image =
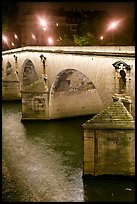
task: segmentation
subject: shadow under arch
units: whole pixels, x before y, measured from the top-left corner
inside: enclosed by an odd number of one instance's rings
[[[30,59],[26,59],[23,64],[22,66],[21,79],[22,86],[27,86],[33,83],[38,80],[38,76],[36,72],[35,67],[33,63]]]
[[[13,70],[11,63],[8,61],[6,64],[6,74],[7,76],[11,74]]]
[[[63,69],[56,77],[56,78],[51,87],[49,95],[49,118],[59,118],[76,116],[85,115],[92,115],[97,113],[102,110],[103,105],[101,99],[95,86],[91,80],[89,78],[79,71],[75,69]]]

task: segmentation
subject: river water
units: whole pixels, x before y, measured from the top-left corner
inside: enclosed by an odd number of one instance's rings
[[[133,179],[89,179],[85,179],[82,177],[83,173],[83,131],[81,125],[88,119],[93,116],[64,119],[45,121],[29,121],[21,122],[21,102],[3,102],[2,107],[2,160],[4,168],[3,187],[2,197],[3,201],[14,202],[71,202],[126,202],[130,201],[131,202],[135,200],[135,185]],[[8,181],[9,177],[11,181]]]

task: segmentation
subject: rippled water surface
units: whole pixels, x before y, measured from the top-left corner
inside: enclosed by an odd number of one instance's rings
[[[108,202],[115,201],[134,201],[134,180],[106,180],[102,179],[98,180],[84,179],[82,178],[83,168],[83,138],[81,125],[89,118],[93,116],[66,119],[43,121],[29,121],[21,122],[21,102],[3,102],[2,109],[2,159],[7,166],[9,175],[10,175],[15,186],[14,191],[7,193],[3,191],[3,200],[9,201],[33,201],[44,202],[51,201],[56,202],[60,201],[67,202],[65,201],[74,202],[91,202],[104,201]],[[5,179],[3,185],[3,186],[7,185]]]

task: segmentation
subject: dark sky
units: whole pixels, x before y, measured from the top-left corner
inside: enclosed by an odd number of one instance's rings
[[[101,10],[105,10],[114,17],[127,17],[131,16],[135,14],[135,2],[130,1],[128,2],[114,2],[110,1],[112,2],[22,2],[18,4],[21,4],[21,10],[20,12],[22,13],[24,8],[30,8],[35,5],[37,10],[40,6],[41,7],[43,8],[43,3],[45,8],[58,8],[63,7],[68,10],[71,9],[92,9]]]

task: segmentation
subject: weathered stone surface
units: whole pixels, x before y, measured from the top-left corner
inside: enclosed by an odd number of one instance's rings
[[[126,108],[120,100],[114,103],[110,106],[106,108],[106,109],[102,111],[98,114],[93,117],[93,118],[89,120],[84,124],[83,125],[84,128],[95,129],[107,129],[105,128],[112,129],[134,129],[135,127],[134,120],[132,116],[127,110]]]
[[[25,66],[24,64],[25,68],[24,66],[23,79],[23,84],[25,85],[29,85],[33,83],[37,80],[38,80],[38,76],[36,72],[35,68],[31,60],[28,59],[24,62]]]
[[[49,119],[49,110],[48,95],[49,95],[48,91],[48,87],[43,77],[39,77],[41,78],[28,86],[23,87],[22,94],[22,119],[42,119]]]
[[[90,79],[80,72],[74,69],[66,69],[59,73],[59,74],[56,78],[56,80],[53,85],[51,89],[49,100],[49,118],[60,118],[64,116],[67,117],[73,116],[82,115],[94,114],[100,111],[101,111],[103,105],[101,99],[97,90],[92,81],[88,80]]]
[[[56,82],[55,83],[55,92],[58,92],[67,91],[68,94],[72,94],[77,91],[77,92],[86,91],[93,89],[96,89],[94,85],[89,79],[89,78],[84,75],[80,72],[74,69],[67,69],[65,72],[63,69],[63,72],[59,74],[59,75]]]
[[[3,77],[2,80],[3,82],[7,82],[7,81],[11,82],[15,81],[13,82],[19,82],[19,80],[18,76],[16,72],[13,72]]]
[[[131,112],[134,117],[135,113],[135,60],[134,56],[135,52],[135,46],[95,46],[73,47],[69,46],[65,47],[43,46],[30,46],[9,50],[2,52],[2,63],[3,77],[6,73],[7,62],[9,62],[9,68],[8,73],[12,72],[10,69],[18,71],[21,86],[24,79],[25,85],[29,85],[33,83],[39,79],[41,75],[45,73],[48,79],[48,83],[49,93],[51,93],[53,85],[58,86],[53,90],[55,90],[54,95],[51,94],[53,98],[57,98],[61,92],[66,92],[65,94],[71,96],[74,103],[72,105],[70,97],[65,99],[60,97],[55,103],[55,110],[60,109],[57,105],[64,100],[64,104],[60,104],[65,107],[61,114],[59,114],[59,110],[55,112],[56,119],[58,116],[62,117],[64,112],[68,117],[69,112],[75,113],[73,107],[76,102],[82,99],[87,97],[87,95],[81,95],[81,99],[79,96],[77,101],[74,99],[76,98],[75,91],[82,93],[84,91],[90,93],[91,90],[97,92],[102,104],[102,110],[110,105],[113,101],[113,97],[115,93],[115,87],[119,87],[115,79],[119,77],[114,75],[116,71],[113,64],[121,60],[130,66],[130,75],[127,71],[126,78],[128,81],[126,92],[126,95],[129,94],[131,102]],[[100,111],[98,103],[96,103],[96,111],[92,104],[95,104],[91,102],[91,105],[86,109],[85,104],[80,104],[79,110],[76,115],[94,114],[96,114]],[[75,69],[77,72],[73,73],[65,79],[65,74],[60,77],[59,74],[65,70],[69,70],[68,73]],[[82,73],[85,76],[89,79],[89,82],[82,84],[82,81],[78,72]],[[43,63],[40,57],[42,55],[46,58],[46,62],[44,67]],[[16,55],[18,60],[15,63],[14,55]],[[66,111],[68,108],[68,101],[72,106],[69,105],[70,110]],[[61,80],[56,80],[59,76]],[[91,100],[92,96],[87,99]],[[95,98],[94,94],[92,98]],[[66,75],[68,74],[66,71]]]
[[[7,75],[2,78],[2,96],[3,100],[21,100],[20,85],[19,79],[16,72],[12,72],[12,73]]]
[[[41,77],[33,83],[29,85],[27,85],[23,87],[23,91],[27,92],[27,91],[31,93],[32,91],[32,93],[35,92],[48,92],[48,86],[46,82],[45,81],[44,77]]]
[[[42,120],[48,119],[48,94],[43,92],[43,93],[36,92],[36,93],[23,92],[22,95],[22,120],[27,119],[37,119],[35,120],[40,119],[44,119]]]
[[[134,132],[135,126],[133,118],[130,113],[126,109],[121,101],[117,101],[109,107],[89,120],[83,125],[84,133],[84,171],[84,175],[89,174],[93,176],[101,175],[105,174],[110,175],[135,176],[135,130]]]
[[[7,62],[6,70],[6,74],[7,76],[13,72],[13,70],[12,66],[10,62]]]

